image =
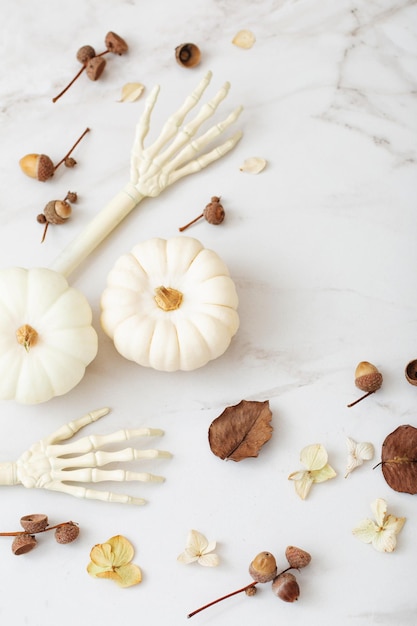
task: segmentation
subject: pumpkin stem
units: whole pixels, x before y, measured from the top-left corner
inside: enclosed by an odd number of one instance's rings
[[[178,309],[181,305],[183,297],[182,293],[175,289],[170,287],[160,286],[155,289],[155,296],[154,298],[159,308],[165,311],[172,311]]]
[[[24,324],[16,330],[16,338],[19,344],[23,346],[28,353],[30,349],[36,342],[38,335],[37,331],[32,327],[28,324]]]

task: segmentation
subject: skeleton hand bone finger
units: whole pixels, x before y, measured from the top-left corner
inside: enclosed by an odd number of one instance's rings
[[[50,482],[46,488],[49,490],[56,491],[79,498],[93,499],[108,502],[112,502],[136,505],[142,505],[146,504],[146,499],[134,497],[126,494],[119,494],[114,492],[98,490],[84,487],[77,485],[69,485],[58,482]]]

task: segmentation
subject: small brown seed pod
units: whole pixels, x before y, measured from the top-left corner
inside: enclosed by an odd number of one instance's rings
[[[201,54],[200,50],[196,44],[190,43],[183,43],[175,48],[175,57],[178,64],[184,67],[188,68],[192,68],[196,66],[200,63],[201,59]]]
[[[14,538],[12,545],[12,550],[15,555],[19,555],[24,554],[30,551],[35,547],[37,543],[36,538],[29,534],[23,534]]]
[[[57,542],[61,544],[65,544],[70,543],[77,539],[79,535],[79,529],[78,525],[72,522],[68,522],[57,527],[55,531],[55,538]]]
[[[105,41],[105,45],[108,51],[115,54],[120,55],[125,54],[128,50],[128,45],[125,40],[114,32],[111,31],[106,34]]]
[[[220,197],[214,195],[211,199],[210,203],[207,204],[202,213],[190,222],[183,226],[179,228],[179,231],[182,232],[190,226],[199,220],[204,217],[209,224],[217,225],[221,224],[224,220],[225,216],[225,212],[223,207],[220,203]]]
[[[28,533],[33,533],[42,532],[48,525],[48,517],[43,514],[32,514],[21,517],[20,523],[24,530]]]
[[[273,581],[272,586],[272,590],[275,595],[281,599],[286,602],[293,602],[299,599],[300,591],[299,586],[295,577],[292,573],[288,572],[284,572],[276,577]]]
[[[405,376],[408,382],[416,387],[417,383],[417,360],[414,359],[408,363],[405,369]]]
[[[298,569],[305,567],[310,563],[311,559],[311,555],[307,552],[297,547],[293,546],[288,546],[285,551],[285,555],[289,564],[291,568]]]
[[[103,72],[106,65],[106,61],[103,57],[97,56],[88,60],[85,67],[87,76],[90,80],[95,81],[99,79]]]
[[[254,558],[249,567],[249,573],[254,580],[261,583],[265,583],[271,581],[276,577],[277,571],[277,567],[275,557],[269,552],[263,551]]]

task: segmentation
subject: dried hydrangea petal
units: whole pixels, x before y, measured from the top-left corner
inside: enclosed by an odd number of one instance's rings
[[[131,82],[125,84],[122,89],[120,102],[134,102],[139,99],[142,94],[144,90],[144,85],[140,83]]]
[[[245,49],[250,49],[254,44],[256,40],[254,34],[249,30],[243,29],[236,34],[232,40],[232,43],[238,47]]]
[[[252,157],[245,159],[239,170],[246,173],[256,174],[260,173],[266,166],[267,162],[265,159],[258,157]]]

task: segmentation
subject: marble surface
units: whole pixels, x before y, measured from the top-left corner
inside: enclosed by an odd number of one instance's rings
[[[1,538],[0,621],[17,626],[135,623],[179,626],[194,608],[249,583],[248,564],[260,550],[271,550],[284,568],[284,549],[290,543],[310,551],[313,563],[298,575],[301,597],[295,605],[279,601],[265,585],[253,599],[239,594],[193,617],[194,624],[251,626],[262,623],[322,626],[411,626],[416,623],[415,565],[417,553],[417,513],[415,496],[397,493],[384,482],[378,463],[383,439],[400,424],[416,425],[416,389],[405,380],[404,367],[417,353],[416,242],[416,115],[417,3],[413,0],[177,0],[173,3],[132,0],[75,0],[69,4],[50,0],[3,0],[1,25],[0,120],[0,266],[50,267],[59,253],[127,182],[134,130],[152,86],[159,83],[161,91],[152,121],[150,139],[209,69],[214,72],[209,97],[228,79],[232,89],[214,119],[220,121],[241,103],[245,108],[235,127],[245,134],[234,151],[208,168],[176,183],[157,198],[146,199],[69,278],[88,298],[99,337],[99,352],[80,384],[66,395],[38,405],[25,406],[9,401],[0,402],[0,461],[14,460],[34,442],[69,421],[104,405],[112,412],[85,431],[88,435],[148,425],[166,430],[157,446],[172,451],[173,459],[149,462],[149,469],[166,477],[163,485],[103,483],[102,487],[145,497],[149,503],[143,507],[76,499],[64,494],[2,486],[1,531],[18,530],[21,515],[44,511],[52,523],[72,519],[81,525],[79,541],[62,547],[46,534],[32,553],[15,558],[8,538]],[[221,195],[227,220],[217,228],[201,221],[186,232],[219,254],[228,266],[239,293],[240,328],[226,354],[194,372],[162,373],[123,360],[99,326],[100,296],[114,261],[142,239],[176,236],[181,225],[199,214],[212,195]],[[258,457],[237,463],[221,461],[208,450],[207,431],[212,419],[240,400],[270,400],[275,432]],[[121,533],[133,542],[143,583],[126,591],[85,573],[91,547]],[[352,537],[352,527],[371,514],[370,503],[377,498],[386,498],[390,513],[408,518],[393,554],[382,554]],[[74,54],[81,45],[90,44],[100,51],[109,29],[118,33],[130,44],[127,56],[109,58],[103,78],[93,84],[83,75],[55,105],[51,100],[79,68]],[[319,442],[325,446],[338,477],[313,488],[305,502],[298,498],[287,475],[300,468],[299,453],[304,446]],[[25,153],[41,152],[58,161],[86,126],[92,130],[75,151],[76,169],[59,169],[52,180],[42,184],[24,177],[17,164]],[[221,564],[215,569],[176,562],[192,527],[217,541]],[[80,195],[69,223],[50,228],[43,244],[36,216],[49,200],[64,197],[69,189]],[[358,361],[369,360],[383,372],[384,384],[376,394],[349,410],[345,405],[359,396],[352,377]],[[344,480],[347,436],[374,444],[376,457]],[[200,45],[203,62],[192,70],[177,66],[173,49],[186,40]],[[131,81],[145,84],[145,94],[135,103],[119,103],[122,85]],[[267,169],[255,176],[240,172],[242,162],[253,155],[268,159]],[[252,29],[257,41],[250,51],[237,48],[230,41],[241,28]]]

